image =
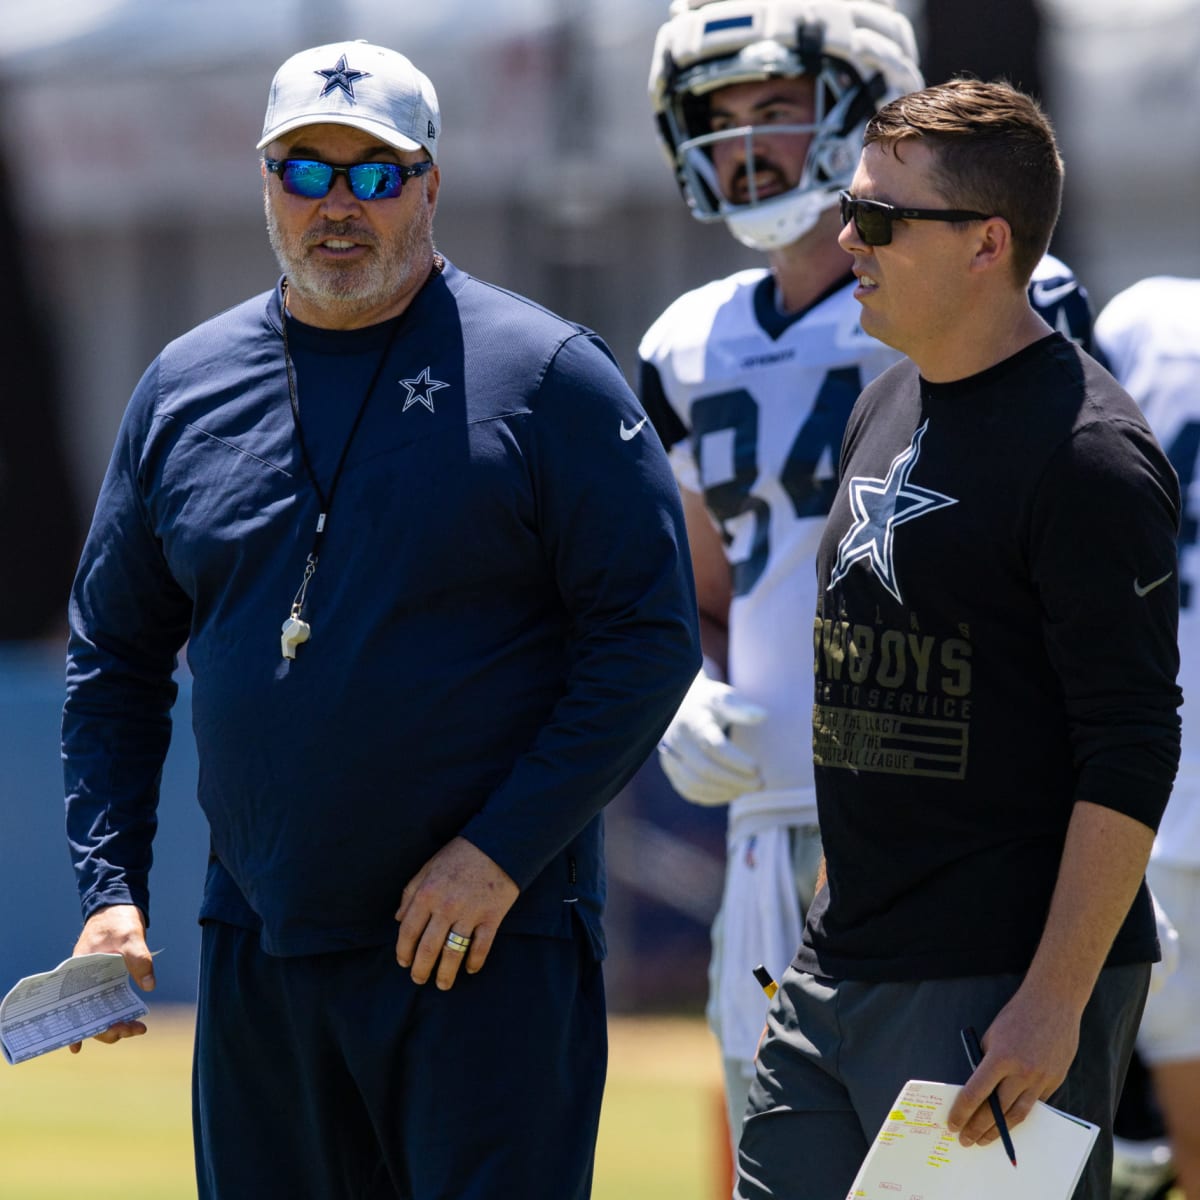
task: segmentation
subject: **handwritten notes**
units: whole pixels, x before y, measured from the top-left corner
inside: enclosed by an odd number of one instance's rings
[[[967,1195],[973,1200],[1069,1200],[1098,1134],[1098,1127],[1039,1102],[1026,1120],[1011,1131],[1019,1166],[1012,1167],[999,1140],[986,1146],[963,1147],[946,1129],[945,1118],[960,1090],[959,1085],[913,1080],[905,1084],[877,1135],[848,1194],[847,1200],[958,1200]]]

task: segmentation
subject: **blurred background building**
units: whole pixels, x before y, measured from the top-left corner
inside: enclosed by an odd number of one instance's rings
[[[322,42],[358,36],[402,50],[432,77],[440,96],[445,134],[436,240],[457,264],[596,328],[633,379],[639,335],[677,293],[759,259],[718,226],[702,226],[688,218],[655,139],[645,88],[655,30],[666,16],[667,0],[443,0],[423,4],[362,0],[43,0],[38,6],[0,0],[0,217],[6,232],[0,306],[0,804],[8,819],[0,846],[0,986],[66,956],[79,921],[62,835],[57,743],[65,596],[75,556],[129,392],[163,343],[204,318],[271,285],[278,274],[263,228],[257,142],[270,76],[290,52]],[[1005,0],[901,0],[917,26],[931,83],[966,69],[986,79],[1002,75],[1041,95],[1058,128],[1068,169],[1067,203],[1054,250],[1073,265],[1098,307],[1120,288],[1149,273],[1200,274],[1200,0]],[[677,802],[652,763],[609,811],[613,1007],[700,1005],[709,921],[719,895],[724,816]],[[152,946],[171,946],[159,979],[163,999],[189,999],[194,982],[195,910],[207,846],[190,792],[195,761],[186,724],[186,684],[164,795]]]

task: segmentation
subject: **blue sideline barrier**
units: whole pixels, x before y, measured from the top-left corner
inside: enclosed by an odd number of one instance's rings
[[[610,951],[606,972],[610,1008],[616,1011],[698,1009],[704,1001],[709,922],[718,900],[723,860],[725,811],[685,804],[672,793],[653,759],[608,810],[609,901],[606,922]],[[0,996],[22,976],[51,969],[70,954],[82,921],[63,828],[63,789],[59,741],[64,690],[62,653],[59,649],[0,647]],[[192,1003],[196,992],[200,935],[197,917],[209,847],[207,827],[195,798],[196,754],[191,732],[190,679],[181,672],[172,743],[164,769],[152,874],[150,948],[164,952],[156,961],[157,988],[149,1002]]]

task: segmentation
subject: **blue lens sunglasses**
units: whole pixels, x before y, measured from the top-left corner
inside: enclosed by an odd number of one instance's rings
[[[355,198],[361,201],[395,198],[400,195],[405,180],[427,173],[435,165],[429,160],[410,165],[381,162],[372,162],[338,166],[317,160],[293,158],[279,160],[264,158],[266,169],[279,177],[285,192],[311,199],[324,198],[330,191],[337,175],[344,175]]]

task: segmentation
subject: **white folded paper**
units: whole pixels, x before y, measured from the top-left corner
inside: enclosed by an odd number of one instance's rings
[[[146,1004],[133,991],[121,954],[95,953],[67,959],[49,972],[28,976],[17,982],[0,1003],[0,1046],[8,1062],[15,1064],[96,1035],[118,1023],[136,1019],[148,1011]]]

